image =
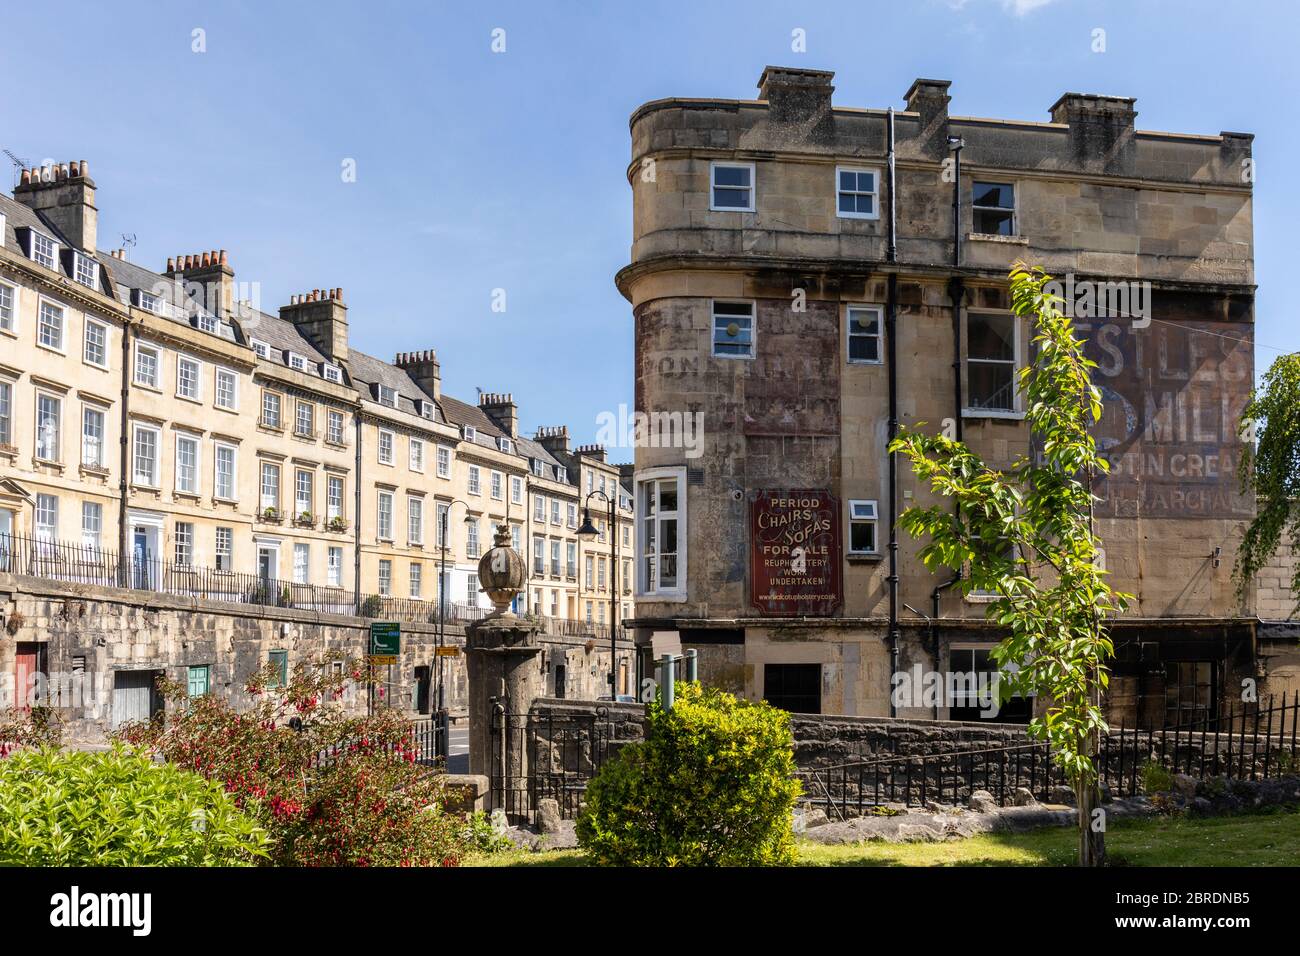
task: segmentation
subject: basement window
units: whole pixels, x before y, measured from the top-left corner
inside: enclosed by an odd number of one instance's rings
[[[878,219],[878,174],[876,170],[855,169],[836,167],[837,189],[837,217],[844,218]]]
[[[750,164],[711,163],[711,211],[755,211],[754,194],[755,166]]]
[[[848,554],[853,555],[878,555],[877,533],[878,515],[876,500],[849,500],[849,545]]]
[[[715,357],[748,359],[754,357],[754,303],[714,302],[712,308],[712,353]]]
[[[973,233],[983,235],[1016,236],[1014,190],[1013,184],[982,182],[974,182],[972,192],[972,213]]]

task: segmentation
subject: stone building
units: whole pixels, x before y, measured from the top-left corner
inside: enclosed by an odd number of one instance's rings
[[[576,535],[589,492],[597,486],[615,497],[622,553],[631,556],[631,498],[599,447],[569,451],[566,428],[544,429],[536,442],[518,433],[518,412],[510,395],[483,394],[473,405],[442,393],[439,359],[432,350],[399,354],[391,364],[350,347],[348,306],[340,287],[295,294],[273,314],[259,309],[257,285],[239,281],[225,249],[174,256],[157,272],[97,247],[97,191],[84,161],[24,171],[12,197],[0,195],[0,571],[86,584],[426,624],[437,621],[442,593],[448,620],[470,620],[491,606],[480,592],[475,568],[498,523],[510,523],[525,554],[536,530],[563,559],[535,572],[526,606],[541,617],[543,635],[608,643],[612,619],[631,616],[631,591],[615,596],[611,587],[612,532],[589,543]],[[31,628],[0,644],[0,675],[29,675],[68,655]],[[112,670],[144,672],[176,658],[137,640]],[[230,672],[231,661],[193,659],[183,666],[196,692]],[[557,695],[584,686],[557,652],[547,687]],[[288,643],[270,653],[285,668],[311,651]],[[631,660],[624,659],[619,693],[631,690]],[[425,688],[424,708],[431,660],[417,662]],[[594,515],[604,514],[604,498],[591,497]],[[545,515],[545,530],[538,526],[530,501]]]
[[[1139,131],[1133,98],[1066,93],[1040,122],[949,116],[948,81],[917,79],[899,111],[833,106],[831,72],[768,67],[759,81],[759,99],[673,98],[647,102],[631,115],[632,259],[615,280],[634,310],[637,409],[648,425],[635,457],[637,638],[645,659],[678,645],[698,647],[706,680],[804,712],[951,718],[975,716],[977,699],[962,688],[937,700],[890,694],[913,676],[984,674],[999,631],[983,619],[988,596],[964,593],[950,574],[926,572],[895,518],[902,509],[934,500],[885,449],[894,426],[948,430],[995,467],[1030,450],[1015,374],[1030,359],[1029,335],[1009,311],[1007,272],[1020,259],[1057,276],[1094,359],[1107,410],[1097,435],[1114,468],[1099,488],[1098,528],[1113,586],[1137,597],[1114,631],[1118,647],[1110,704],[1113,718],[1160,723],[1234,704],[1242,679],[1265,676],[1276,647],[1260,636],[1253,606],[1238,606],[1230,577],[1237,544],[1254,508],[1238,488],[1239,416],[1253,382],[1252,136],[1243,133],[1191,134]],[[691,414],[700,417],[705,438],[697,456],[655,430]],[[1025,719],[1030,702],[1011,701],[1000,719]]]

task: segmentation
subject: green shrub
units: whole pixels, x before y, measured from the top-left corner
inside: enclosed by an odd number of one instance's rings
[[[1173,790],[1174,783],[1172,774],[1156,761],[1148,760],[1142,766],[1140,770],[1143,790],[1146,794],[1154,794]]]
[[[482,810],[475,810],[466,820],[462,832],[462,837],[470,851],[481,853],[494,853],[514,849],[514,844],[506,834],[498,829],[486,812]]]
[[[51,866],[237,866],[253,864],[266,854],[267,835],[254,819],[240,812],[220,785],[172,765],[157,765],[146,755],[120,747],[108,752],[62,751],[50,748],[20,751],[0,761],[0,865]]]
[[[682,684],[673,711],[664,711],[657,701],[648,707],[647,740],[626,746],[589,784],[586,804],[576,824],[582,848],[599,864],[652,866],[781,865],[794,862],[792,811],[801,787],[794,775],[793,741],[788,714],[764,702],[755,704],[697,684]]]

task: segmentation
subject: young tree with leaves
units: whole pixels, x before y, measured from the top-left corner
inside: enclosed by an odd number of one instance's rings
[[[1111,590],[1098,563],[1100,543],[1093,530],[1093,476],[1109,471],[1089,430],[1102,414],[1100,392],[1092,383],[1083,344],[1045,286],[1051,277],[1017,262],[1010,275],[1013,312],[1031,325],[1032,359],[1017,380],[1031,434],[1032,457],[1021,457],[1006,472],[991,468],[965,444],[946,437],[905,430],[889,446],[908,457],[917,476],[948,503],[906,509],[899,521],[911,535],[930,539],[919,552],[927,569],[950,568],[962,575],[961,588],[996,594],[986,613],[1010,634],[991,652],[1000,669],[1000,697],[1037,695],[1048,702],[1046,711],[1030,723],[1030,734],[1048,742],[1076,792],[1078,810],[1080,865],[1098,866],[1104,862],[1104,828],[1099,818],[1100,784],[1094,759],[1107,726],[1100,704],[1108,682],[1106,663],[1114,655],[1106,620],[1126,607],[1129,596]]]
[[[1290,353],[1277,358],[1265,375],[1262,388],[1253,393],[1243,412],[1242,421],[1245,444],[1240,472],[1242,492],[1255,496],[1257,504],[1256,516],[1248,526],[1239,547],[1234,573],[1238,597],[1244,604],[1251,583],[1261,568],[1277,551],[1284,535],[1291,543],[1300,542],[1300,353]],[[1300,601],[1300,562],[1296,563],[1291,583],[1292,592]]]

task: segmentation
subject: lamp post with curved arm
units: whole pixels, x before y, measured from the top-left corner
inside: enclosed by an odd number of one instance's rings
[[[598,496],[604,499],[608,505],[609,527],[613,542],[611,566],[611,586],[610,645],[611,655],[608,678],[611,703],[617,701],[616,685],[618,600],[618,577],[619,551],[618,536],[615,515],[615,500],[602,490],[594,489],[586,494],[584,501],[584,517],[582,525],[576,532],[577,537],[590,541],[596,538],[599,533],[590,518],[590,501],[593,496]]]
[[[449,721],[445,702],[444,659],[441,650],[445,643],[445,626],[447,590],[447,555],[449,540],[448,525],[452,507],[458,503],[466,509],[465,524],[470,524],[473,520],[468,503],[460,499],[452,499],[446,502],[447,507],[438,517],[438,530],[441,556],[439,578],[439,620],[436,657],[436,718],[439,731],[435,736],[440,752],[435,755],[445,758],[449,755]],[[435,507],[443,502],[435,501]]]

